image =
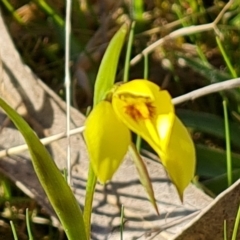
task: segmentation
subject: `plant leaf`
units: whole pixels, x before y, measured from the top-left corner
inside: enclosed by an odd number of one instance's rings
[[[223,118],[220,117],[213,114],[206,113],[202,112],[197,112],[189,110],[182,110],[182,109],[177,111],[177,114],[179,117],[187,127],[195,129],[202,132],[207,133],[219,138],[224,139],[225,139],[224,122]],[[240,135],[240,128],[238,124],[231,122],[229,124],[229,128],[231,139],[232,144],[236,147],[240,147],[239,137]]]
[[[223,150],[208,147],[203,145],[197,144],[196,147],[197,163],[197,167],[196,171],[198,175],[209,178],[216,177],[225,173],[226,173],[226,152]],[[240,155],[238,154],[232,153],[232,169],[236,169],[240,168]]]
[[[94,93],[94,107],[99,101],[103,100],[106,94],[113,86],[115,79],[116,72],[120,54],[128,29],[128,27],[125,23],[118,31],[111,40],[102,60],[97,76]]]
[[[5,101],[0,98],[0,105],[4,110],[8,116],[22,134],[29,148],[29,151],[31,155],[34,169],[42,186],[46,193],[49,200],[60,220],[62,224],[67,236],[69,240],[77,240],[75,239],[87,240],[83,218],[82,213],[80,207],[67,183],[60,172],[50,155],[47,151],[34,132],[20,115],[8,105]]]
[[[228,188],[228,185],[227,174],[223,174],[218,176],[202,182],[203,185],[212,192],[217,195],[224,191],[224,190]],[[240,168],[239,168],[232,171],[233,183],[239,179],[240,173]]]

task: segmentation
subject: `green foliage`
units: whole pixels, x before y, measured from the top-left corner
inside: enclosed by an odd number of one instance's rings
[[[8,116],[22,134],[29,148],[29,151],[31,155],[34,168],[39,180],[49,199],[64,228],[69,240],[73,240],[78,239],[87,240],[85,229],[85,227],[80,207],[73,194],[70,188],[64,179],[61,173],[54,162],[50,155],[40,141],[36,135],[22,117],[5,102],[0,98],[0,105],[4,110]]]
[[[164,46],[156,48],[153,55],[144,53],[144,76],[162,84],[163,80],[170,79],[169,89],[173,91],[173,95],[191,91],[195,87],[205,86],[212,83],[224,81],[233,77],[238,77],[240,73],[239,25],[240,19],[239,0],[236,0],[222,17],[216,27],[219,31],[214,33],[214,29],[190,35],[186,34],[166,41]],[[229,131],[232,155],[232,180],[236,181],[240,174],[240,145],[239,141],[240,129],[238,118],[240,113],[240,99],[239,88],[226,92],[219,93],[217,102],[211,97],[209,101],[213,111],[207,114],[208,108],[197,101],[181,106],[189,109],[176,111],[179,117],[189,127],[196,142],[197,165],[196,174],[200,177],[200,181],[213,192],[217,194],[228,187],[227,176],[224,123],[223,113],[220,109],[223,96],[228,103]],[[141,28],[137,27],[139,33],[133,41],[129,41],[129,46],[134,45],[129,49],[129,59],[140,52],[153,42],[177,30],[182,30],[186,27],[192,27],[207,23],[211,23],[216,17],[223,5],[223,1],[215,1],[209,9],[207,1],[175,0],[173,5],[168,1],[155,1],[152,7],[148,3],[144,5],[142,0],[132,1],[131,10],[124,8],[124,14],[135,20],[137,24],[141,24]],[[64,47],[64,14],[60,2],[56,3],[39,0],[34,1],[45,17],[33,23],[24,23],[24,18],[16,9],[20,2],[16,4],[6,0],[1,3],[16,22],[25,29],[24,36],[34,36],[29,42],[34,42],[34,45],[22,43],[22,57],[33,67],[40,67],[33,70],[42,76],[50,69],[53,73],[47,76],[49,82],[58,79],[63,80],[61,69],[63,58],[61,52]],[[74,1],[74,20],[71,44],[71,53],[72,59],[85,49],[97,29],[101,28],[101,15],[95,10],[96,6],[87,1],[85,7],[80,6],[78,2]],[[127,25],[123,25],[111,41],[103,59],[96,80],[94,99],[94,106],[103,99],[114,83],[119,62],[119,57],[128,29]],[[96,182],[96,178],[90,166],[84,215],[84,219],[87,223],[86,229],[87,235],[90,231],[91,205]],[[47,168],[36,163],[39,156],[45,151],[41,146],[36,152],[36,148],[39,144],[37,140],[30,147],[37,173]],[[126,81],[133,76],[142,76],[143,68],[138,66],[131,71],[126,70],[124,80]],[[162,72],[154,77],[154,71],[159,68],[164,57],[171,63]],[[35,44],[39,39],[41,52],[34,56],[29,54],[30,49],[35,49]],[[95,64],[94,68],[89,70],[88,75],[95,79],[95,70],[98,66],[89,54],[90,62]],[[58,180],[62,182],[62,176],[51,162],[50,171],[55,171]],[[66,186],[52,181],[47,174],[55,188],[65,186],[65,191],[69,192]],[[183,59],[187,70],[176,63]],[[42,24],[54,31],[43,32]],[[68,206],[67,201],[75,201],[71,196],[60,208]],[[39,58],[45,65],[44,72],[41,64],[35,64]],[[40,31],[40,37],[36,38],[34,27]],[[15,43],[21,48],[21,40]],[[48,40],[40,42],[42,36]],[[172,76],[176,78],[178,83],[174,83]],[[197,52],[190,53],[193,47]],[[24,134],[33,134],[24,130]],[[145,26],[138,22],[146,22]],[[18,39],[18,35],[14,35],[14,39]],[[129,68],[129,60],[125,61]],[[90,19],[90,24],[84,19]],[[197,73],[199,77],[195,77],[194,73]],[[25,31],[30,29],[33,33]],[[150,16],[150,21],[145,16]],[[195,136],[200,135],[200,139]],[[75,206],[75,210],[79,207]]]

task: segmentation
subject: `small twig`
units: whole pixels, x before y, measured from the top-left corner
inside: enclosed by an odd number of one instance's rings
[[[66,126],[67,146],[67,181],[70,186],[71,184],[71,165],[70,136],[70,91],[71,87],[70,72],[70,65],[69,67],[70,59],[70,40],[71,24],[70,20],[71,14],[71,6],[72,2],[71,0],[67,0],[66,3],[66,9],[65,28],[65,79],[66,99]]]
[[[175,105],[191,100],[213,93],[225,90],[227,90],[239,87],[240,85],[240,78],[235,78],[237,79],[233,79],[218,83],[215,83],[199,89],[195,90],[191,92],[175,98],[173,99],[172,100],[173,104]]]
[[[223,8],[213,22],[215,26],[216,25],[217,25],[223,16],[225,12],[229,9],[234,2],[236,0],[229,0],[229,1]]]
[[[213,22],[211,23],[194,26],[185,27],[174,31],[162,38],[158,40],[146,48],[139,54],[134,57],[130,62],[130,65],[134,65],[142,59],[142,57],[146,55],[151,53],[154,49],[162,45],[166,42],[173,39],[184,36],[188,36],[192,34],[195,34],[206,31],[214,30],[217,35],[221,35],[219,29],[218,31],[217,25],[224,14],[234,1],[235,0],[230,0],[224,7]]]
[[[208,23],[210,24],[206,24],[195,26],[185,27],[174,31],[162,38],[158,40],[146,48],[139,54],[134,57],[130,62],[130,65],[134,65],[141,60],[143,56],[149,54],[156,48],[162,45],[166,42],[173,39],[183,36],[187,36],[192,34],[201,33],[199,32],[209,31],[213,29],[213,23]]]
[[[0,151],[0,158],[8,156],[17,154],[22,152],[28,149],[28,148],[27,144],[22,144],[24,145],[21,145],[7,149],[3,150]],[[41,139],[39,140],[43,143],[41,144],[47,145],[53,142],[66,137],[66,132],[63,132],[52,136]],[[80,133],[84,131],[85,127],[86,126],[81,126],[83,127],[76,128],[72,130],[70,130],[69,134],[72,135]]]

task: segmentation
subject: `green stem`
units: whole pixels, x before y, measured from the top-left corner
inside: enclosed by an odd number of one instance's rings
[[[216,41],[222,55],[226,64],[227,64],[227,66],[233,78],[237,78],[237,74],[231,63],[229,58],[226,53],[222,44],[219,37],[217,35],[216,37]]]
[[[95,189],[95,187],[97,182],[97,178],[92,168],[90,163],[89,162],[89,167],[87,183],[86,190],[85,202],[83,216],[84,219],[86,232],[88,239],[90,239],[91,235],[91,221],[92,205]]]
[[[14,240],[18,240],[18,239],[17,235],[16,230],[12,221],[10,221],[10,223],[13,235]]]
[[[10,2],[6,0],[2,0],[2,2],[5,7],[12,15],[19,24],[24,25],[24,22],[20,16],[15,10],[11,3]]]
[[[148,63],[148,54],[147,54],[145,55],[144,56],[144,79],[148,79],[149,70],[148,69],[149,64]]]
[[[129,71],[130,63],[129,65],[130,61],[131,53],[132,46],[134,35],[135,22],[132,22],[128,41],[126,56],[125,61],[124,71],[123,82],[127,82],[129,78]]]
[[[225,219],[224,222],[224,240],[227,240],[227,224]]]
[[[229,128],[229,124],[227,110],[227,103],[225,99],[223,102],[224,113],[224,117],[225,129],[226,145],[227,163],[227,171],[228,185],[229,187],[232,183],[232,167],[231,152],[230,135]]]
[[[136,148],[139,153],[140,153],[141,148],[141,144],[142,140],[140,136],[141,135],[137,135],[136,142]]]
[[[237,235],[240,222],[240,206],[239,206],[237,214],[235,221],[234,227],[232,235],[232,240],[237,240]]]
[[[52,18],[57,25],[63,27],[65,23],[64,22],[63,18],[52,8],[48,4],[46,1],[42,0],[36,0],[33,2],[37,2],[36,3],[48,16],[52,17]]]
[[[30,210],[26,209],[26,221],[28,236],[29,240],[33,240],[33,236],[31,230],[30,224],[29,211]]]

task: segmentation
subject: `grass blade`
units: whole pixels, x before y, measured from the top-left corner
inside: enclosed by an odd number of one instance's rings
[[[227,109],[227,104],[226,99],[224,102],[223,100],[224,117],[225,128],[226,144],[226,160],[228,181],[228,185],[229,187],[232,183],[232,166],[231,151],[230,136],[229,129],[229,125]]]
[[[232,65],[228,56],[227,55],[226,51],[225,51],[223,46],[221,42],[219,37],[217,35],[216,37],[216,41],[221,53],[228,68],[233,78],[237,78],[238,77],[236,72]]]
[[[237,234],[240,222],[240,205],[239,207],[235,221],[233,232],[232,236],[232,240],[237,240]]]
[[[124,72],[123,82],[127,82],[129,79],[129,73],[130,61],[132,45],[133,41],[134,35],[135,22],[132,22],[130,32],[128,41],[127,50],[125,61]]]
[[[33,240],[33,235],[32,235],[30,223],[29,212],[28,207],[26,210],[26,221],[27,229],[29,240]]]
[[[17,235],[16,230],[12,221],[10,221],[10,223],[13,235],[14,239],[14,240],[18,240],[18,239]]]
[[[224,222],[224,240],[227,240],[227,224],[225,219]]]

